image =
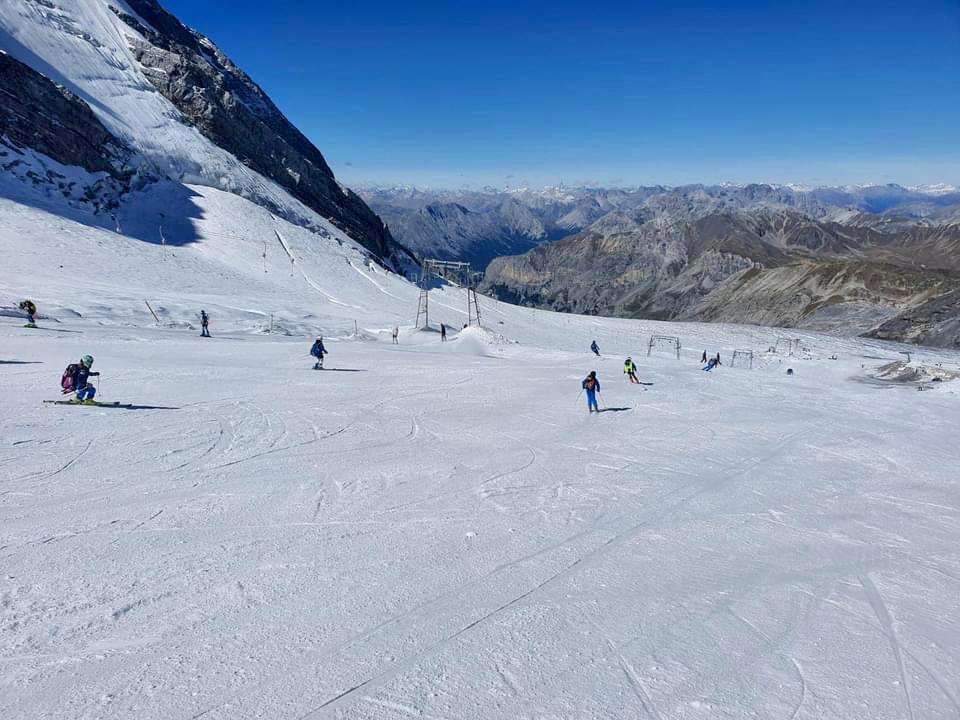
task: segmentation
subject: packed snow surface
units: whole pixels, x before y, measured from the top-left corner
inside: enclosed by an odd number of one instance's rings
[[[943,719],[960,717],[960,491],[956,434],[960,396],[950,380],[926,392],[854,381],[899,357],[896,345],[768,329],[572,317],[480,300],[485,329],[462,332],[467,302],[453,287],[430,292],[431,331],[414,330],[418,289],[365,260],[352,242],[295,228],[234,195],[194,187],[191,240],[163,246],[0,199],[0,521],[0,718],[600,718]],[[146,409],[53,406],[65,364],[94,354],[101,399],[133,403]],[[605,413],[588,415],[579,380],[597,369]],[[38,303],[41,330],[25,329],[12,308],[24,296]],[[914,348],[913,362],[956,369],[958,356]],[[645,350],[651,333],[681,337],[682,355]],[[314,371],[307,351],[316,334],[325,336],[327,370]],[[629,353],[649,386],[627,385],[621,364]],[[753,349],[754,370],[729,365],[733,349]],[[724,365],[707,374],[698,363],[702,350],[721,353]],[[794,356],[766,352],[785,336],[802,340]],[[212,339],[199,338],[199,309],[210,312]],[[450,342],[440,343],[439,322],[450,325]],[[586,350],[596,338],[604,357]]]

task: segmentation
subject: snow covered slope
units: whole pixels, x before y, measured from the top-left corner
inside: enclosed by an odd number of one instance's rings
[[[386,263],[401,262],[403,254],[381,222],[358,197],[338,184],[320,152],[282,115],[266,94],[207,38],[183,26],[154,0],[26,0],[0,3],[0,50],[67,90],[86,103],[117,143],[138,153],[138,188],[155,178],[216,188],[249,198],[297,224],[312,227],[331,219]],[[46,176],[41,168],[32,168],[36,179]]]
[[[898,359],[899,345],[794,332],[796,355],[765,352],[787,333],[765,328],[611,320],[551,313],[480,300],[486,329],[463,331],[441,344],[438,333],[413,330],[417,288],[364,260],[364,252],[332,227],[313,235],[232,194],[192,185],[188,199],[156,186],[133,201],[141,209],[111,231],[2,199],[0,207],[0,398],[0,717],[6,718],[618,718],[948,719],[960,714],[960,493],[954,437],[960,398],[955,382],[883,384],[866,372]],[[83,353],[95,355],[101,398],[139,404],[140,410],[43,405],[57,396],[60,370]],[[145,207],[175,209],[182,201],[180,245],[143,242]],[[466,300],[450,288],[431,292],[431,322],[462,326]],[[598,369],[605,412],[589,416],[577,395],[582,375]],[[24,329],[9,306],[27,294],[39,304],[42,330]],[[960,369],[958,354],[923,349],[913,352],[913,365]],[[313,372],[307,351],[315,332],[327,336],[329,370]],[[682,356],[644,351],[652,333],[681,336]],[[626,385],[620,363],[632,353],[648,386]],[[708,374],[696,362],[702,350],[721,351],[725,365]],[[734,348],[755,350],[754,370],[728,366]],[[211,313],[213,339],[201,339],[195,327],[200,307]],[[401,324],[400,345],[391,345],[388,329]],[[585,352],[595,337],[605,357]]]

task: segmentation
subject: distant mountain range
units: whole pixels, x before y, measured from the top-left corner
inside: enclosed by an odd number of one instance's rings
[[[960,190],[947,186],[908,188],[897,185],[811,188],[753,184],[620,189],[550,188],[545,190],[421,191],[408,188],[368,189],[360,191],[404,243],[420,254],[468,260],[480,267],[488,260],[484,290],[506,300],[564,311],[649,318],[737,322],[809,328],[945,346],[960,346]]]

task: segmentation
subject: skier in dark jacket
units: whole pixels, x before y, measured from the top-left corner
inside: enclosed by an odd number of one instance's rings
[[[201,327],[202,325],[201,334],[202,337],[210,337],[208,328],[209,322],[209,317],[205,310],[201,310]]]
[[[705,365],[708,361],[707,354],[706,350],[704,350],[702,356],[701,363]]]
[[[707,365],[703,369],[704,371],[709,372],[713,370],[719,363],[716,357],[710,359]]]
[[[19,308],[27,314],[28,320],[28,327],[36,327],[36,317],[37,309],[34,303],[31,300],[27,299],[19,302]]]
[[[590,346],[591,351],[600,358],[600,353],[599,348],[596,341],[594,340],[593,340]]]
[[[312,347],[311,346],[310,354],[315,357],[317,361],[314,366],[314,369],[323,369],[323,359],[327,352],[324,346],[322,337],[318,337]]]
[[[447,338],[447,334],[446,327],[444,323],[441,323],[441,340],[442,342],[446,342]]]
[[[94,399],[96,392],[96,388],[88,382],[89,377],[94,376],[99,376],[100,372],[94,372],[91,370],[94,359],[89,355],[84,355],[81,359],[79,364],[73,366],[72,383],[72,388],[76,395],[75,402],[87,404],[94,404]]]
[[[600,392],[600,383],[596,376],[596,371],[591,371],[587,377],[582,382],[582,388],[586,393],[589,412],[599,412],[596,394]]]

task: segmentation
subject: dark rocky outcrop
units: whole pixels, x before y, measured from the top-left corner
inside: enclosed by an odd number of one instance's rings
[[[122,182],[130,176],[130,170],[125,166],[133,153],[108,132],[84,101],[9,55],[0,53],[0,96],[4,100],[0,105],[0,134],[17,146],[31,148],[46,155],[64,165],[81,167],[92,173],[103,172]]]
[[[83,100],[7,54],[0,54],[0,135],[10,151],[0,150],[0,170],[21,176],[24,181],[52,189],[71,202],[82,202],[96,212],[114,208],[122,194],[129,190],[134,174],[135,154],[106,129]],[[91,174],[81,186],[77,177],[69,177],[50,167],[40,167],[23,159],[23,149],[30,149],[47,156],[61,165],[81,168]]]
[[[503,299],[564,311],[668,320],[693,320],[801,327],[953,347],[960,339],[959,300],[960,274],[949,259],[924,267],[916,258],[935,258],[938,250],[960,243],[960,227],[912,228],[906,233],[880,233],[870,228],[817,222],[795,211],[761,211],[717,214],[670,225],[649,221],[642,212],[610,214],[580,234],[535,249],[523,255],[498,258],[486,270],[485,289]]]

